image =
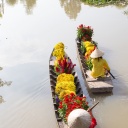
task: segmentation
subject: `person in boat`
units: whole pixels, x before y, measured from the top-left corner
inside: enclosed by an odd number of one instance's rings
[[[68,124],[68,128],[95,128],[95,127],[97,124],[97,122],[93,115],[91,111],[89,111],[89,112],[83,109],[76,109],[74,110],[69,114],[67,122]]]
[[[91,75],[93,78],[104,77],[105,77],[106,73],[109,72],[110,72],[110,68],[106,60],[102,58],[104,57],[101,57],[105,54],[97,48],[91,53],[90,57],[93,58],[91,60],[93,67],[92,68]]]

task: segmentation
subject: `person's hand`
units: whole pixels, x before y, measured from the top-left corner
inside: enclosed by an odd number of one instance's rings
[[[95,118],[94,117],[91,110],[89,109],[87,110],[91,117],[91,118]]]
[[[111,70],[107,70],[108,74],[110,71]]]
[[[105,75],[108,76],[110,71],[111,70],[106,70]]]
[[[88,108],[87,112],[89,113],[92,118],[94,118],[93,113],[92,115],[92,110],[99,102],[99,101],[90,108]]]
[[[107,76],[110,74],[107,72],[104,74]]]

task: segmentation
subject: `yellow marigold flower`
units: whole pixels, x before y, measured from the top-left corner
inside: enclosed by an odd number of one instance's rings
[[[94,46],[94,44],[89,41],[87,41],[83,42],[83,43],[85,47],[86,48],[92,46]]]
[[[60,92],[59,98],[60,100],[64,98],[63,97],[71,93],[74,93],[75,95],[77,94],[73,91],[68,90],[64,90]]]
[[[57,80],[57,84],[59,82],[66,81],[70,81],[74,82],[74,76],[71,74],[61,73],[63,74],[58,75]]]
[[[93,51],[95,47],[95,45],[89,41],[84,41],[86,42],[83,42],[84,47],[86,48],[86,52],[91,51]]]
[[[56,84],[56,86],[55,90],[56,94],[58,94],[59,95],[61,91],[66,90],[68,90],[76,92],[76,87],[74,83],[75,82],[69,81],[62,81],[64,82],[60,82]]]
[[[88,52],[92,52],[95,48],[95,46],[89,46],[91,47],[87,47],[86,50]]]
[[[65,53],[63,48],[59,48],[61,49],[55,49],[52,54],[54,56],[59,60],[64,58]]]
[[[54,49],[58,49],[63,48],[64,50],[64,44],[61,42],[57,43],[54,47]]]
[[[62,56],[57,56],[57,60],[61,60],[65,57]]]

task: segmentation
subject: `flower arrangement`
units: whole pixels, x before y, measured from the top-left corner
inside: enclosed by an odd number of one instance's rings
[[[67,90],[71,91],[76,92],[76,87],[74,82],[70,81],[63,81],[58,83],[57,82],[55,89],[55,93],[58,95],[60,95],[61,91]]]
[[[82,41],[91,41],[92,40],[93,30],[90,26],[86,26],[82,24],[81,25],[80,24],[78,28],[77,26],[77,37],[80,41],[84,40]]]
[[[58,96],[60,100],[62,100],[64,96],[71,93],[71,92],[75,94],[76,94],[75,91],[76,91],[76,87],[74,81],[74,76],[71,74],[61,73],[63,74],[58,75],[55,89],[55,92]]]
[[[59,48],[61,49],[54,49],[53,53],[51,54],[56,57],[57,60],[62,60],[64,57],[65,53],[63,48]]]
[[[92,70],[93,67],[90,56],[89,59],[86,60],[86,64],[89,70]]]
[[[54,67],[54,70],[57,75],[61,74],[62,73],[66,73],[71,74],[74,68],[75,65],[76,67],[76,65],[72,63],[71,59],[69,58],[64,57],[64,58],[60,60],[56,60],[55,63],[56,63]]]
[[[89,108],[88,103],[87,101],[86,103],[86,97],[82,97],[78,96],[73,93],[71,93],[69,94],[64,96],[63,100],[61,102],[60,100],[59,106],[59,110],[58,108],[59,115],[65,122],[66,124],[67,122],[67,118],[70,112],[75,109],[80,108],[85,109],[83,110],[87,110]]]
[[[60,60],[64,58],[65,54],[64,48],[64,44],[61,42],[57,43],[54,47],[54,49],[52,55],[56,57],[57,60]]]
[[[61,42],[57,43],[54,47],[54,49],[52,55],[56,57],[56,60],[54,62],[54,70],[57,75],[58,75],[62,73],[67,73],[71,74],[73,69],[74,69],[75,64],[72,63],[71,59],[66,56],[65,53],[64,48],[64,44]]]
[[[59,100],[63,100],[63,99],[65,96],[71,94],[69,93],[73,93],[75,95],[77,94],[73,91],[68,90],[64,90],[60,92],[59,96]]]
[[[57,43],[54,47],[55,51],[57,49],[61,49],[60,48],[64,49],[64,44],[61,42]]]
[[[57,79],[57,83],[64,81],[70,81],[74,82],[74,76],[71,74],[61,73],[63,74],[58,75]]]
[[[82,108],[86,110],[88,109],[88,103],[86,101],[86,97],[80,97],[76,95],[76,86],[74,82],[74,76],[71,74],[74,68],[75,64],[72,63],[71,59],[66,56],[64,50],[64,45],[62,43],[58,43],[60,44],[55,45],[53,53],[53,56],[57,57],[54,63],[54,70],[58,76],[56,80],[57,80],[56,83],[55,89],[56,97],[56,102],[60,104],[59,105],[58,109],[59,115],[65,122],[65,123],[67,122],[67,118],[70,112],[75,109],[80,108]]]

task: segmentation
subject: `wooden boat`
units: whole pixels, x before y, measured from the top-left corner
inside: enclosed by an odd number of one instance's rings
[[[77,38],[76,40],[77,54],[79,61],[82,72],[85,82],[85,83],[87,86],[88,90],[92,92],[93,93],[97,93],[108,92],[112,92],[113,88],[112,79],[111,75],[107,75],[105,78],[97,79],[92,78],[89,74],[90,71],[89,71],[87,66],[85,62],[86,61],[84,56],[81,51],[81,44],[79,40]]]
[[[59,116],[58,110],[59,102],[58,102],[56,97],[58,96],[55,94],[55,92],[56,80],[57,76],[55,72],[54,71],[54,63],[55,57],[51,55],[50,57],[49,64],[49,72],[50,80],[50,84],[52,95],[53,102],[55,114],[58,125],[59,128],[69,128],[67,126]],[[74,80],[76,87],[76,94],[80,96],[84,96],[83,93],[79,80],[76,72],[75,71],[74,69],[72,73],[73,74],[75,79]]]

